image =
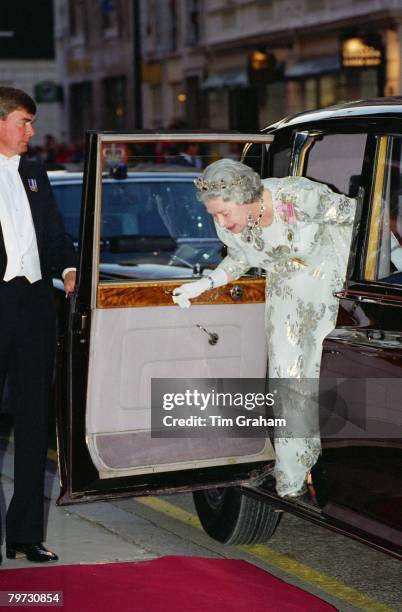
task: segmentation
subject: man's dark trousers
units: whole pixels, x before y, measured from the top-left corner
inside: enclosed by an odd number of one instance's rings
[[[44,482],[47,448],[48,414],[51,398],[52,381],[56,341],[56,317],[51,285],[48,280],[41,280],[32,284],[24,277],[17,277],[8,282],[0,281],[0,391],[4,386],[4,380],[8,377],[10,400],[14,417],[14,437],[15,443],[14,472],[14,494],[8,509],[6,521],[6,542],[11,543],[38,543],[44,541]]]

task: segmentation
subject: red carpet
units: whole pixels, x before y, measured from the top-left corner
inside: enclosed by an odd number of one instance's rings
[[[234,560],[168,556],[149,561],[101,564],[38,567],[0,570],[0,591],[63,591],[64,607],[50,607],[55,610],[82,612],[127,612],[132,611],[157,612],[263,612],[267,611],[282,612],[332,612],[336,609],[318,598],[303,591],[242,560]]]

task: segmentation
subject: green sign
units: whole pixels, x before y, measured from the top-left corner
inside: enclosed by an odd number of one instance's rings
[[[35,101],[39,103],[53,103],[62,101],[62,88],[53,81],[43,81],[35,84],[34,91]]]

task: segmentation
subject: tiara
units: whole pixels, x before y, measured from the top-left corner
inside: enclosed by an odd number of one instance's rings
[[[244,184],[246,180],[245,177],[238,176],[228,183],[222,179],[218,181],[208,181],[200,177],[196,179],[194,179],[194,183],[197,189],[201,191],[218,191],[227,189]]]

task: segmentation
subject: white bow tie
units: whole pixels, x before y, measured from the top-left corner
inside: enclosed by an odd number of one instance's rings
[[[20,160],[20,156],[19,155],[15,155],[11,157],[7,157],[2,155],[0,157],[0,167],[3,168],[18,168]]]

